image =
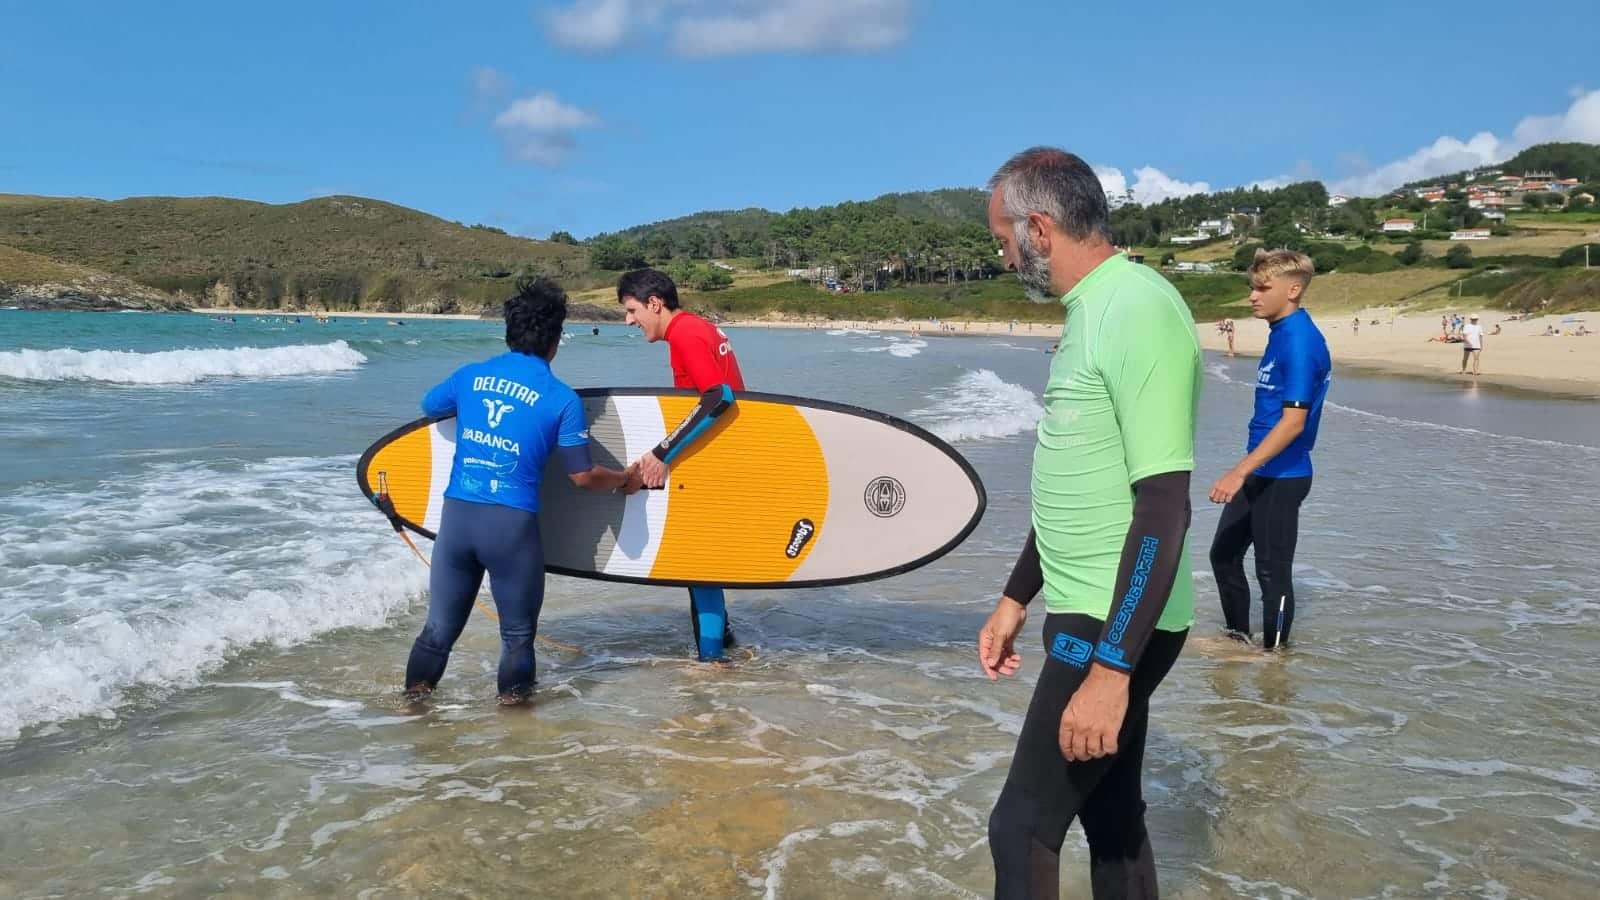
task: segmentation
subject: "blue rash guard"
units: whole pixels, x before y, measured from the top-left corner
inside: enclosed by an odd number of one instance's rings
[[[1324,337],[1305,310],[1301,309],[1271,324],[1269,338],[1258,369],[1254,414],[1249,424],[1247,452],[1253,451],[1280,420],[1285,407],[1308,409],[1305,429],[1283,450],[1254,473],[1271,478],[1307,477],[1313,474],[1310,455],[1315,443],[1324,401],[1331,379],[1331,359]]]
[[[551,453],[557,453],[568,473],[586,472],[592,467],[587,424],[582,404],[576,393],[552,373],[547,359],[515,352],[508,353],[462,367],[427,393],[422,402],[423,413],[430,416],[457,416],[456,447],[446,498],[538,512],[541,481]]]

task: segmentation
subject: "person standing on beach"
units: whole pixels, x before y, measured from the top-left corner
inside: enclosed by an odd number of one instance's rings
[[[1353,335],[1359,335],[1360,319],[1359,314],[1352,320],[1352,329]]]
[[[997,899],[1059,896],[1059,854],[1070,823],[1080,820],[1090,846],[1090,875],[1095,897],[1157,897],[1156,869],[1144,819],[1142,769],[1151,695],[1175,663],[1193,620],[1193,588],[1186,542],[1202,358],[1194,321],[1178,292],[1158,273],[1114,251],[1104,190],[1092,168],[1075,155],[1042,146],[1022,152],[1004,164],[990,181],[989,224],[1006,260],[1035,300],[1061,299],[1067,318],[1051,366],[1032,464],[1032,527],[1001,598],[978,634],[978,656],[988,679],[1016,674],[1021,662],[1014,643],[1027,618],[1027,604],[1043,590],[1045,656],[1006,780],[988,821]]]
[[[736,403],[736,392],[745,391],[741,371],[727,335],[707,320],[681,308],[675,283],[663,272],[648,268],[624,273],[617,286],[618,301],[624,306],[626,324],[637,326],[649,343],[666,340],[675,388],[690,388],[701,393],[701,404],[658,445],[635,463],[646,487],[657,488],[664,486],[669,474],[669,464],[713,426],[714,421]],[[698,658],[702,661],[720,661],[734,642],[721,587],[689,587],[691,620]]]
[[[1478,321],[1479,315],[1474,313],[1469,316],[1470,322],[1462,328],[1463,346],[1463,353],[1461,367],[1461,374],[1466,374],[1468,363],[1470,358],[1473,376],[1478,376],[1484,334],[1481,326]]]
[[[1225,335],[1227,346],[1227,356],[1231,358],[1235,356],[1234,344],[1235,334],[1235,324],[1231,318],[1223,320],[1222,329]]]
[[[1250,268],[1251,303],[1255,316],[1269,322],[1269,340],[1258,367],[1254,414],[1248,425],[1247,455],[1212,486],[1210,501],[1225,504],[1209,554],[1229,635],[1248,642],[1250,631],[1250,589],[1242,561],[1253,543],[1263,609],[1263,647],[1270,650],[1287,640],[1295,614],[1292,567],[1297,540],[1298,512],[1313,482],[1311,456],[1331,376],[1331,359],[1323,335],[1300,305],[1315,269],[1309,256],[1294,251],[1261,249]]]

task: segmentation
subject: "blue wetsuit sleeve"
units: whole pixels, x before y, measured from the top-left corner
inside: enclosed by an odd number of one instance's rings
[[[594,468],[590,447],[587,442],[579,445],[558,445],[555,450],[555,455],[569,475],[587,472]]]
[[[581,400],[574,394],[562,408],[558,428],[556,455],[567,473],[574,474],[589,471],[593,466],[588,425]]]
[[[670,463],[695,441],[707,432],[721,415],[734,406],[736,399],[732,388],[725,383],[704,392],[698,405],[652,452],[663,462]]]
[[[455,382],[457,373],[452,373],[449,377],[426,393],[421,403],[421,407],[424,415],[435,417],[443,417],[455,414],[457,409],[457,396]]]
[[[1093,656],[1093,660],[1123,674],[1134,670],[1155,629],[1174,586],[1191,515],[1189,497],[1190,473],[1179,471],[1150,476],[1135,483],[1133,515],[1124,546],[1113,595],[1113,605],[1106,619]]]

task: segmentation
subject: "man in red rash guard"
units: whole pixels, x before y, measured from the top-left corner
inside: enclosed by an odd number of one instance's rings
[[[712,427],[714,421],[736,403],[736,393],[745,390],[739,366],[727,335],[707,320],[680,308],[676,286],[667,274],[648,268],[625,273],[618,283],[618,299],[624,306],[627,324],[638,326],[648,342],[667,340],[675,387],[693,389],[701,394],[701,403],[657,446],[640,458],[637,468],[646,488],[664,487],[671,462]],[[722,660],[725,647],[733,646],[733,636],[727,620],[724,592],[717,587],[690,587],[691,617],[699,660]]]

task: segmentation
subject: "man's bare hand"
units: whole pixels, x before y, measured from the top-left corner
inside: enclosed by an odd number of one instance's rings
[[[1014,649],[1014,642],[1027,618],[1026,608],[1016,601],[1008,597],[1003,597],[980,631],[978,637],[978,652],[981,666],[989,680],[996,681],[1003,675],[1013,675],[1020,669],[1021,657]]]
[[[670,475],[670,467],[652,453],[646,453],[633,464],[636,468],[644,487],[654,489],[664,487]]]
[[[1063,756],[1070,761],[1083,761],[1116,754],[1118,747],[1118,737],[1127,711],[1129,677],[1098,665],[1092,665],[1090,673],[1071,698],[1062,716],[1059,732],[1059,744]]]

